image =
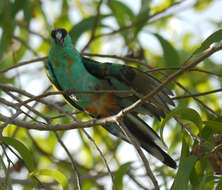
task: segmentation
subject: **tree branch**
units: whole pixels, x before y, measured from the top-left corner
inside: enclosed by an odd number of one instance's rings
[[[192,94],[179,96],[173,97],[172,100],[175,100],[187,98],[191,98],[200,96],[204,96],[210,94],[220,92],[222,91],[222,88],[221,88],[214,90],[205,92]]]
[[[139,25],[145,23],[149,21],[153,21],[157,19],[164,18],[162,17],[168,16],[167,11],[168,11],[173,8],[178,6],[182,6],[180,5],[186,1],[186,0],[185,1],[177,2],[166,8],[159,12],[155,13],[152,15],[150,15],[142,19],[132,23],[130,25],[124,26],[118,29],[111,32],[95,36],[94,39],[95,39],[106,36],[110,36],[124,31]]]

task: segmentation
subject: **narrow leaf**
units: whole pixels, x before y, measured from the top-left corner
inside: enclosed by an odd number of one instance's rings
[[[175,179],[173,184],[171,188],[171,190],[179,190],[177,189],[183,190],[187,190],[188,188],[189,177],[196,161],[197,159],[198,158],[194,155],[190,155],[192,156],[187,157],[180,163],[178,171]]]
[[[115,0],[111,0],[113,1],[108,1],[108,5],[112,11],[112,15],[113,15],[116,21],[119,26],[119,27],[123,27],[131,24],[134,18],[135,18],[134,13],[126,4],[121,2],[122,1]],[[133,37],[132,32],[131,30],[126,30],[122,32],[121,33],[121,34],[124,38],[127,44],[131,39]]]
[[[136,17],[134,22],[139,22],[139,21],[148,19],[150,13],[150,9],[149,7],[150,1],[148,0],[143,1],[145,0],[143,0],[141,6],[140,10],[137,16]],[[148,22],[142,22],[142,23],[136,26],[135,29],[134,35],[137,36],[135,35],[139,35],[138,34],[147,23]]]
[[[209,48],[212,43],[219,42],[222,40],[222,29],[219,30],[215,32],[211,35],[201,44],[200,48],[197,49],[195,53],[200,53],[204,51]]]
[[[212,129],[217,133],[222,133],[222,122],[209,120],[207,121],[205,121],[204,124]]]
[[[108,4],[116,20],[120,27],[122,26],[126,26],[127,24],[131,24],[130,23],[134,17],[134,13],[133,12],[126,4],[121,2],[117,0],[111,0],[113,1],[109,1]]]
[[[25,4],[23,8],[24,13],[24,17],[27,23],[28,26],[31,18],[32,12],[31,2],[27,0],[25,2]]]
[[[206,139],[208,139],[212,137],[214,133],[214,130],[210,127],[206,125],[207,126],[204,126],[200,134],[200,137]],[[205,125],[205,122],[204,123]]]
[[[34,171],[35,167],[35,166],[34,162],[32,158],[32,154],[24,144],[14,138],[6,137],[0,137],[0,141],[5,143],[11,146],[17,150],[23,159],[27,167],[30,171]]]
[[[168,41],[158,34],[156,33],[153,34],[157,37],[157,38],[159,41],[161,45],[163,50],[163,54],[165,61],[166,67],[170,67],[179,66],[180,63],[179,56],[176,50]]]
[[[62,185],[63,189],[64,190],[68,190],[68,181],[64,174],[57,170],[45,169],[41,169],[43,170],[40,170],[33,172],[30,174],[32,176],[33,175],[37,177],[42,176],[49,176],[55,179],[58,183]]]
[[[0,164],[3,168],[5,175],[6,177],[7,175],[7,169],[1,156],[0,157]],[[11,180],[10,176],[8,176],[7,181],[7,186],[8,190],[12,190],[12,187]]]
[[[218,183],[215,190],[221,190],[222,188],[222,178]]]
[[[196,125],[198,127],[199,131],[201,131],[202,125],[203,123],[199,114],[194,109],[188,108],[177,108],[173,110],[172,110],[165,118],[161,126],[160,133],[162,138],[163,133],[163,129],[165,125],[168,120],[175,116],[179,117],[181,119],[190,121]]]
[[[118,190],[122,190],[123,188],[123,178],[126,173],[129,169],[129,168],[132,163],[133,162],[128,162],[120,166],[120,168],[115,172],[114,176],[116,184],[117,184]],[[113,189],[115,189],[114,186]]]
[[[13,13],[14,8],[13,3],[7,0],[6,2],[5,0],[3,4],[1,4],[2,13],[0,15],[0,21],[1,19],[0,25],[2,30],[2,34],[0,40],[0,61],[3,55],[9,47],[9,46],[11,42],[15,27],[15,19],[12,14],[8,14],[11,13]]]
[[[91,30],[93,27],[95,20],[96,17],[94,16],[90,16],[92,17],[89,17],[85,19],[84,19],[78,23],[71,29],[69,33],[72,39],[72,43],[75,45],[80,36],[85,32]],[[101,15],[99,21],[98,26],[101,27],[106,27],[108,26],[104,25],[101,23],[102,19],[103,19],[109,16],[110,15]]]
[[[196,0],[196,2],[194,6],[194,9],[197,11],[202,11],[206,9],[210,6],[211,3],[212,5],[213,0],[203,0],[205,1],[201,0]]]

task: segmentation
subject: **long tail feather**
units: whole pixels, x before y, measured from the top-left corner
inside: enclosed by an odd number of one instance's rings
[[[165,164],[169,166],[169,167],[176,168],[176,164],[174,160],[166,153],[161,149],[166,149],[166,147],[158,135],[154,132],[152,128],[150,127],[141,119],[135,114],[131,113],[129,113],[125,116],[124,121],[125,125],[126,125],[130,132],[134,135],[137,140],[145,150]]]
[[[176,162],[165,152],[161,149],[166,149],[166,147],[159,137],[153,130],[150,126],[149,126],[141,119],[135,114],[137,113],[129,113],[124,117],[123,121],[126,126],[141,146],[143,148],[152,155],[162,162],[168,166],[172,168],[176,168]],[[104,128],[114,135],[128,142],[127,138],[126,137],[120,128],[114,123],[110,123],[103,126]]]
[[[162,162],[168,166],[172,168],[176,168],[177,167],[175,161],[165,152],[160,148],[166,149],[165,145],[164,144],[159,137],[153,130],[150,126],[149,126],[141,119],[135,114],[133,113],[128,113],[124,118],[124,123],[136,139],[139,144],[148,152]],[[112,123],[113,124],[108,124],[103,126],[104,128],[114,135],[121,138],[126,141],[128,142],[127,138],[126,137],[121,130],[116,124]]]

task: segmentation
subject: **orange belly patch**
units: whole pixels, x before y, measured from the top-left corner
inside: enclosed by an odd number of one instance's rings
[[[104,95],[98,95],[94,96],[94,97],[90,106],[86,108],[85,108],[88,112],[93,114],[94,115],[106,117],[110,116],[111,113],[120,111],[121,108],[118,106],[116,102],[114,97],[110,94],[106,94]]]

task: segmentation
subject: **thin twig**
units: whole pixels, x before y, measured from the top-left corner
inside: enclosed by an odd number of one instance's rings
[[[211,72],[209,71],[198,68],[194,68],[189,71],[195,71],[204,73],[217,76],[220,77],[222,77],[222,74],[218,73]]]
[[[116,122],[119,127],[120,127],[124,134],[132,145],[134,145],[134,146],[138,153],[144,164],[147,176],[149,176],[152,181],[153,184],[156,190],[159,190],[159,186],[157,181],[155,177],[152,172],[151,167],[150,169],[149,163],[140,147],[140,146],[136,140],[130,132],[125,125],[122,120],[122,118],[117,118]]]
[[[35,51],[29,44],[25,42],[26,41],[17,36],[13,36],[13,40],[14,39],[22,44],[36,56],[38,56],[38,55]]]
[[[200,137],[197,136],[193,134],[193,133],[188,127],[187,128],[185,124],[183,124],[183,122],[179,120],[179,118],[178,117],[174,117],[176,121],[180,124],[182,128],[184,128],[191,137],[199,142],[200,142]]]
[[[175,7],[180,5],[186,1],[180,1],[182,2],[177,2],[166,8],[161,11],[158,12],[153,14],[154,15],[149,15],[146,17],[145,17],[142,19],[132,23],[126,26],[124,26],[118,29],[111,32],[95,36],[96,39],[102,37],[106,36],[110,36],[124,31],[137,26],[147,22],[149,21],[153,21],[157,18],[159,19],[169,15],[165,14],[166,13],[171,9],[173,9]]]
[[[60,144],[63,148],[67,154],[72,164],[73,170],[75,171],[77,180],[76,179],[77,183],[77,186],[79,190],[82,190],[82,187],[80,179],[80,173],[78,171],[77,166],[73,158],[72,157],[72,156],[68,149],[61,139],[58,133],[59,132],[54,131],[56,132],[54,132]]]
[[[27,61],[21,62],[11,66],[4,69],[0,70],[0,74],[16,68],[19,67],[23,66],[37,62],[46,60],[48,57],[49,56],[44,56],[46,57],[42,57]]]
[[[110,169],[108,164],[102,152],[97,145],[93,139],[86,131],[87,130],[82,129],[83,132],[92,143],[93,143],[100,155],[103,160],[106,167],[110,176],[111,176],[111,179],[114,186],[114,189],[117,190],[117,186],[115,182],[114,177],[111,171],[111,169]],[[64,113],[75,122],[80,124],[83,122],[81,122],[77,119],[71,114],[67,113]]]
[[[31,30],[29,27],[26,27],[28,26],[23,23],[18,21],[17,22],[16,24],[28,31],[29,33],[37,36],[41,38],[46,42],[50,43],[50,40],[42,35],[42,34],[39,33]]]
[[[66,95],[79,94],[77,93],[82,94],[102,94],[106,93],[115,94],[129,94],[129,95],[134,93],[134,91],[130,90],[69,90],[67,91],[57,91],[49,92],[42,94],[38,96],[36,96],[27,100],[26,100],[20,104],[20,106],[25,105],[28,103],[30,103],[32,101],[36,101],[48,96],[55,95],[62,95],[60,94]]]
[[[173,97],[172,100],[175,100],[187,98],[191,98],[200,96],[204,96],[210,94],[220,92],[222,91],[222,88],[221,88],[214,90],[205,92],[192,94],[179,96]]]
[[[165,71],[172,70],[177,70],[181,68],[181,66],[177,67],[172,67],[158,68],[150,69],[146,71],[145,72],[147,73],[160,71],[164,71],[167,70]],[[197,71],[195,72],[207,73],[205,74],[215,75],[219,77],[222,77],[222,74],[211,72],[203,69],[197,68],[193,68],[188,71],[194,72]]]
[[[49,122],[49,118],[47,117],[43,114],[42,114],[36,110],[32,107],[26,104],[24,106],[30,111],[42,118],[47,122],[48,120]],[[22,101],[16,96],[8,91],[3,91],[6,93],[10,96],[15,100],[20,103],[22,103]],[[38,122],[40,121],[38,121],[30,115],[28,113],[24,112],[23,112],[26,116],[30,118],[34,121]]]
[[[100,155],[103,160],[105,165],[107,169],[109,174],[110,174],[114,189],[117,190],[117,186],[115,182],[114,176],[113,176],[110,168],[102,152],[97,145],[93,139],[86,131],[87,130],[82,129],[82,130],[89,140],[93,143]]]
[[[194,96],[195,97],[191,97],[204,108],[213,114],[218,117],[221,115],[217,113],[213,110],[200,100],[196,97]],[[176,84],[187,93],[190,95],[192,95],[192,93],[184,87],[184,86],[177,82],[174,83]]]
[[[33,129],[43,131],[57,131],[61,130],[61,131],[74,129],[87,128],[98,125],[101,125],[115,122],[114,119],[116,117],[112,116],[100,119],[95,119],[78,123],[65,124],[61,124],[51,125],[53,124],[44,125],[40,123],[33,123],[24,121],[17,119],[15,119],[11,120],[11,117],[7,117],[0,113],[0,121],[5,122],[9,121],[8,122],[8,124],[13,124],[23,128],[29,129]]]
[[[85,45],[81,51],[82,52],[84,52],[89,46],[93,41],[95,37],[96,30],[99,22],[100,12],[102,11],[100,11],[103,0],[100,0],[97,7],[97,12],[94,22],[92,29],[91,36],[89,40],[86,45]]]
[[[134,62],[144,66],[147,67],[147,63],[146,65],[145,62],[138,59],[127,57],[118,56],[116,55],[104,54],[88,53],[83,53],[80,55],[85,56],[91,56],[100,57],[111,58],[120,60],[128,62]]]
[[[18,109],[18,111],[17,109],[15,114],[14,114],[10,117],[8,117],[5,121],[4,119],[4,123],[0,125],[0,136],[2,136],[2,132],[5,127],[6,127],[18,117],[22,112],[22,111]]]
[[[120,116],[120,117],[124,114],[131,111],[142,104],[143,102],[152,97],[160,91],[165,87],[172,81],[173,81],[178,77],[185,73],[189,69],[194,67],[201,62],[211,55],[220,50],[222,50],[222,45],[216,47],[215,47],[214,47],[207,52],[196,60],[192,62],[191,63],[186,65],[180,69],[176,72],[171,75],[162,83],[156,88],[142,98],[136,101],[136,102],[129,106],[125,108],[118,114],[116,114]],[[187,59],[190,60],[190,57]]]
[[[135,183],[141,188],[144,190],[150,190],[142,184],[137,180],[135,176],[132,175],[134,174],[131,174],[128,170],[127,174],[134,182]]]

